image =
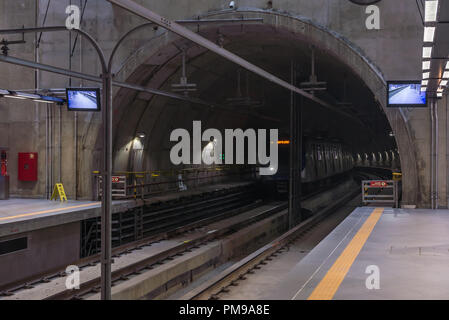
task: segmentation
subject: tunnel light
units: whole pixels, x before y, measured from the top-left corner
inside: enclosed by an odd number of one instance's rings
[[[9,98],[20,99],[25,100],[26,98],[18,96],[11,94],[7,94],[3,96]]]
[[[449,79],[449,71],[445,71],[443,74],[442,78],[445,79]]]
[[[425,27],[424,30],[424,42],[433,42],[434,40],[435,31],[435,27]]]
[[[50,101],[41,99],[33,99],[33,101],[41,103],[47,103],[52,104],[56,103],[54,101]]]
[[[423,75],[423,79],[428,79],[430,76],[430,72],[424,72]]]
[[[421,85],[423,86],[427,86],[428,84],[428,80],[422,80]]]
[[[425,22],[436,22],[437,20],[438,4],[438,0],[427,0],[425,4]]]
[[[432,47],[423,47],[423,58],[431,58],[432,52]]]
[[[423,61],[423,62],[422,66],[423,70],[429,70],[430,68],[430,61]]]
[[[26,93],[20,92],[16,92],[15,95],[22,98],[29,99],[39,99],[42,97],[39,95]]]

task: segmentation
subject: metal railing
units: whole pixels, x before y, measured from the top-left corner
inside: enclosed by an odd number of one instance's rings
[[[399,207],[399,181],[391,180],[362,180],[362,202],[365,204],[390,204],[397,208]]]
[[[203,168],[188,168],[177,170],[164,170],[133,172],[121,171],[114,174],[112,178],[113,187],[112,190],[112,195],[114,199],[141,199],[166,192],[180,192],[191,188],[195,188],[206,182],[214,183],[221,179],[236,177],[246,177],[249,179],[255,179],[257,172],[256,167],[242,166],[230,166],[224,165],[220,166]],[[94,182],[95,200],[100,200],[102,196],[102,178],[98,170],[93,172]]]

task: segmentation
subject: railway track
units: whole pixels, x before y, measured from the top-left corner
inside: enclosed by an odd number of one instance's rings
[[[153,223],[154,227],[148,228],[145,233],[143,238],[136,241],[129,241],[125,244],[113,247],[113,259],[140,249],[145,246],[149,246],[181,234],[194,230],[203,226],[227,217],[231,217],[260,206],[263,200],[256,198],[254,187],[250,185],[245,188],[239,187],[211,192],[205,196],[196,196],[186,197],[181,201],[171,202],[167,204],[158,204],[154,205],[151,211],[144,215],[144,224]],[[40,284],[47,283],[55,279],[67,276],[65,271],[57,268],[42,274],[25,279],[18,283],[12,283],[7,286],[0,288],[0,297],[7,297],[12,296],[17,292],[22,290],[31,289]],[[73,265],[79,266],[80,270],[97,265],[100,261],[100,254],[96,253],[73,262]]]
[[[290,245],[302,239],[309,231],[315,227],[328,216],[361,193],[359,190],[355,190],[338,201],[315,214],[275,240],[251,254],[222,272],[186,294],[179,299],[182,300],[215,300],[220,299],[220,295],[224,293],[228,293],[232,288],[238,286],[241,281],[245,281],[249,275],[253,274],[259,270],[282,253],[287,250]]]
[[[261,211],[257,214],[248,219],[243,223],[240,222],[226,226],[221,229],[214,230],[214,232],[208,232],[193,238],[190,241],[181,243],[169,249],[143,259],[117,270],[113,271],[111,277],[113,286],[118,282],[130,279],[130,277],[138,275],[148,270],[151,270],[197,249],[228,234],[242,229],[251,224],[261,220],[283,210],[287,207],[286,203],[277,203],[272,205],[269,209]],[[100,277],[96,278],[81,284],[80,289],[75,292],[72,290],[66,290],[56,294],[47,297],[46,300],[57,300],[80,299],[89,294],[99,292],[100,288]],[[150,246],[156,242],[151,242],[135,248],[134,250],[138,250],[142,249],[146,246]],[[123,254],[131,252],[129,251]]]
[[[132,242],[113,249],[113,258],[117,259],[174,237],[193,232],[201,227],[220,220],[238,215],[245,212],[266,206],[260,199],[239,203],[234,196],[223,195],[223,203],[208,199],[201,201],[197,209],[207,211],[187,219],[181,219],[174,225],[163,224],[154,230],[161,231],[142,240]],[[270,208],[261,210],[246,220],[237,222],[216,230],[198,235],[186,241],[152,255],[136,261],[112,271],[112,277],[113,285],[127,280],[142,273],[160,266],[221,238],[244,228],[249,225],[278,213],[287,208],[287,202],[275,202]],[[290,241],[299,233],[313,222],[324,217],[331,208],[326,208],[305,221],[273,244],[264,247],[253,254],[255,260],[242,267],[248,272],[257,268],[257,264],[262,264]],[[87,279],[81,283],[80,290],[61,290],[46,296],[42,299],[55,300],[83,299],[100,291],[100,278],[98,274]],[[14,287],[0,292],[0,296],[12,298],[15,294],[47,284],[67,276],[65,270],[46,274],[21,283]],[[101,259],[98,254],[81,260],[74,264],[79,266],[80,270],[97,268]],[[174,211],[169,208],[162,208],[162,212],[169,213],[169,217],[160,217],[154,221],[166,221],[176,218]],[[303,197],[303,200],[315,196],[316,192]],[[214,208],[223,209],[211,215]],[[244,277],[244,272],[239,272],[239,278]],[[195,205],[188,205],[189,210],[194,209]],[[234,278],[229,285],[233,285]]]
[[[216,230],[198,235],[185,242],[180,243],[172,247],[120,268],[112,271],[112,278],[113,284],[122,281],[126,280],[130,277],[155,268],[195,250],[230,233],[236,232],[251,224],[264,219],[272,215],[285,209],[288,205],[283,202],[279,202],[268,206],[271,207],[260,211],[244,221],[239,221]],[[178,228],[172,230],[162,235],[143,240],[138,242],[134,242],[114,249],[113,254],[114,259],[119,259],[123,256],[127,256],[132,253],[157,244],[175,235],[191,233],[194,228],[200,226],[195,222],[195,226],[191,224]],[[43,299],[54,300],[83,299],[84,296],[95,293],[99,290],[100,279],[99,274],[82,282],[79,290],[61,290],[57,293],[48,295]],[[41,286],[65,277],[68,275],[64,271],[55,273],[38,278],[31,282],[22,283],[9,291],[3,291],[0,295],[14,299],[14,294],[33,289],[37,289]],[[81,272],[85,269],[90,268],[98,268],[100,255],[96,255],[88,259],[84,259],[77,264]],[[240,213],[256,209],[267,205],[257,200],[255,203],[241,207],[225,217],[229,218]],[[214,217],[206,221],[209,223],[214,219],[218,219],[218,217]]]

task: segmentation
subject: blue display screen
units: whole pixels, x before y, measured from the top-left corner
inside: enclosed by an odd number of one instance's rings
[[[84,111],[97,111],[100,109],[99,96],[98,98],[99,93],[99,89],[88,89],[84,90],[76,89],[67,89],[67,102],[69,110]]]
[[[403,106],[412,105],[416,106],[419,105],[426,106],[426,91],[421,91],[421,83],[389,83],[388,88],[388,104],[391,105]]]

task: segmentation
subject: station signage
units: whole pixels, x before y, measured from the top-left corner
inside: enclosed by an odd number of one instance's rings
[[[379,188],[387,187],[388,185],[389,184],[385,181],[371,181],[370,183],[370,187]]]

